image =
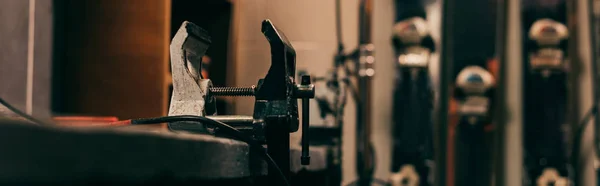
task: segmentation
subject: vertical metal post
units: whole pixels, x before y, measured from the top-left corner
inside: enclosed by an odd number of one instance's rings
[[[506,82],[506,65],[508,57],[507,47],[508,17],[509,0],[498,0],[496,20],[496,47],[495,45],[496,61],[498,70],[496,76],[496,91],[494,97],[495,106],[494,111],[493,123],[495,127],[493,156],[493,168],[494,180],[493,181],[496,186],[501,186],[505,185],[505,177],[504,173],[505,161],[505,143],[504,139],[506,132],[505,128],[506,124],[505,115],[506,117],[506,96],[505,92]]]
[[[598,62],[598,47],[599,43],[597,35],[600,31],[597,25],[598,23],[598,19],[596,9],[595,11],[596,4],[595,0],[588,0],[588,15],[590,31],[590,38],[591,42],[590,47],[590,57],[592,76],[592,83],[593,109],[595,109],[594,126],[594,133],[593,142],[594,148],[596,155],[596,161],[600,156],[600,115],[598,112],[598,106],[600,103],[599,77],[600,78]],[[600,171],[598,167],[594,167],[596,172],[596,185],[600,185]]]
[[[442,0],[442,16],[441,53],[440,62],[439,99],[435,129],[437,135],[435,135],[435,154],[436,170],[435,185],[440,186],[446,185],[447,154],[448,122],[449,101],[450,93],[450,82],[452,82],[453,64],[453,33],[454,10],[455,0]]]
[[[371,25],[374,0],[361,0],[359,7],[359,57],[356,64],[357,66],[358,87],[359,95],[357,106],[357,123],[356,128],[357,138],[356,142],[357,150],[357,170],[359,178],[358,183],[361,186],[369,186],[371,183],[374,170],[374,159],[373,148],[370,141],[371,137],[371,114],[372,78],[375,73],[373,66],[375,61],[374,54],[374,46],[371,39]]]
[[[590,32],[590,41],[591,39],[590,52],[591,56],[590,57],[592,70],[592,83],[593,103],[596,110],[598,106],[597,106],[600,102],[600,92],[598,84],[599,83],[598,79],[600,76],[598,73],[598,45],[599,43],[597,35],[599,32],[597,25],[598,22],[596,17],[596,13],[594,9],[595,5],[595,0],[588,0],[588,8]],[[596,156],[600,155],[600,114],[596,112],[594,119],[594,125],[595,129],[594,136],[594,149],[596,152]],[[596,182],[600,183],[600,180]]]

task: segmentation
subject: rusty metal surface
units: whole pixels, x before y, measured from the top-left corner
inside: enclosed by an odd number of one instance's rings
[[[15,120],[0,119],[0,149],[4,149],[0,155],[0,184],[7,183],[77,183],[83,181],[103,180],[110,183],[115,182],[150,182],[158,180],[178,181],[193,180],[212,180],[241,179],[256,175],[265,174],[264,165],[259,156],[251,154],[247,145],[239,141],[206,135],[164,132],[155,132],[124,130],[72,129],[23,125]]]

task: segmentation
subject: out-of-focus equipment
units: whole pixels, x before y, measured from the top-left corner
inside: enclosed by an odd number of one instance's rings
[[[372,27],[371,23],[374,5],[374,0],[360,0],[359,9],[359,42],[358,55],[355,61],[355,73],[358,83],[357,87],[358,93],[357,105],[356,134],[357,163],[358,183],[359,186],[370,186],[372,181],[375,167],[375,159],[374,148],[371,142],[371,129],[372,121],[371,117],[372,107],[372,79],[375,74],[374,66],[375,60],[375,51],[374,45],[371,40],[372,37],[371,32]]]
[[[338,52],[334,60],[333,67],[325,77],[314,77],[315,86],[319,87],[315,93],[315,99],[319,108],[319,116],[325,123],[313,124],[309,128],[311,152],[314,161],[308,166],[304,166],[293,162],[292,167],[293,175],[292,180],[294,180],[293,185],[311,185],[338,186],[342,184],[342,132],[344,124],[343,120],[344,110],[346,103],[348,91],[350,84],[349,77],[343,45],[341,42],[340,0],[336,0],[336,23],[338,44]],[[298,154],[298,149],[292,149],[292,154]],[[301,76],[309,72],[299,72]],[[305,136],[301,138],[304,140]]]
[[[600,23],[600,11],[596,8],[600,3],[599,1],[595,0],[588,0],[588,8],[590,31],[590,37],[591,59],[593,91],[593,101],[594,127],[595,128],[594,135],[594,143],[593,143],[596,154],[595,160],[596,162],[600,161],[600,114],[598,114],[598,106],[600,103],[600,87],[598,83],[600,83],[600,70],[598,69],[600,66],[598,61],[600,53],[598,50],[600,47],[600,41],[598,35],[600,32],[598,24]],[[597,180],[600,180],[600,168],[596,163],[596,172]],[[583,132],[585,128],[587,122],[580,124],[581,129],[580,130],[581,135],[577,137],[583,136]],[[600,181],[597,181],[597,185],[600,185]],[[579,138],[575,138],[575,140],[582,140]]]
[[[390,184],[396,186],[431,185],[432,178],[431,173],[433,165],[433,132],[432,113],[434,96],[430,81],[429,72],[430,55],[436,49],[433,40],[430,35],[427,23],[425,19],[421,17],[412,17],[400,21],[394,25],[394,31],[393,44],[395,49],[397,66],[396,84],[394,92],[393,122],[393,144],[392,163],[390,180]]]
[[[334,67],[327,76],[315,78],[315,82],[323,82],[325,86],[320,87],[316,97],[323,119],[333,116],[333,121],[331,125],[325,124],[311,126],[310,130],[313,137],[312,143],[318,150],[315,163],[300,169],[298,175],[299,183],[327,185],[340,185],[342,173],[342,149],[341,133],[344,125],[343,121],[344,109],[349,92],[356,103],[357,122],[356,126],[357,168],[358,180],[351,184],[370,185],[372,181],[383,183],[381,180],[373,179],[374,167],[374,151],[370,141],[371,105],[371,82],[375,72],[373,66],[375,62],[374,53],[374,46],[371,42],[371,21],[373,5],[373,0],[361,0],[359,7],[359,48],[348,54],[344,53],[344,46],[341,41],[340,0],[336,0],[336,21],[338,45],[337,53],[334,58]],[[355,77],[358,85],[353,85],[350,80]]]
[[[485,128],[490,125],[492,116],[492,106],[495,80],[491,73],[479,66],[467,66],[458,74],[454,96],[458,103],[457,113],[458,119],[458,123],[456,127],[457,138],[455,148],[455,185],[490,185],[490,162],[489,147],[486,143],[485,136],[486,133]]]
[[[565,67],[565,61],[567,57],[567,48],[568,30],[564,23],[548,18],[540,18],[531,23],[529,28],[528,39],[525,43],[525,57],[527,64],[528,70],[525,74],[524,91],[525,100],[524,121],[525,172],[525,185],[568,185],[572,182],[574,174],[572,170],[568,155],[569,153],[566,140],[567,134],[564,130],[566,124],[567,104],[567,71]]]

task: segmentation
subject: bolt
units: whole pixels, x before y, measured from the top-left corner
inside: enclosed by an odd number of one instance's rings
[[[214,95],[215,96],[254,96],[255,94],[255,89],[256,87],[254,85],[250,87],[210,87],[209,90],[210,94]]]

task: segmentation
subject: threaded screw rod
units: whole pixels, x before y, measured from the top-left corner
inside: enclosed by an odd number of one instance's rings
[[[210,94],[214,95],[215,96],[254,96],[255,94],[255,87],[254,85],[250,87],[211,87],[209,88]]]

